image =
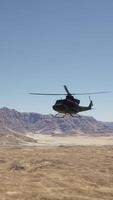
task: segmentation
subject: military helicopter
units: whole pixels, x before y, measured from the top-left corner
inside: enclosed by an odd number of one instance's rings
[[[57,117],[59,113],[62,113],[63,115],[63,117],[68,114],[69,116],[70,114],[73,118],[77,113],[81,112],[91,110],[93,106],[93,103],[89,96],[90,101],[88,106],[80,106],[79,103],[80,105],[80,100],[75,98],[74,99],[74,95],[84,95],[97,94],[108,93],[111,91],[105,91],[90,93],[75,93],[77,94],[73,93],[71,94],[68,89],[66,85],[64,85],[64,88],[66,92],[65,94],[47,93],[30,93],[28,94],[35,95],[66,95],[66,98],[64,99],[60,99],[56,100],[55,104],[53,106],[53,110],[57,111],[58,112],[55,116]]]

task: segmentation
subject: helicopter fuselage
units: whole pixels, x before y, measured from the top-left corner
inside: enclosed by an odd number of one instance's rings
[[[53,105],[53,109],[59,113],[68,114],[72,115],[70,114],[76,114],[83,111],[91,110],[92,104],[92,102],[90,102],[89,106],[84,106],[86,107],[82,106],[79,106],[79,104],[73,101],[65,99],[60,99],[62,100],[57,100],[55,104]]]

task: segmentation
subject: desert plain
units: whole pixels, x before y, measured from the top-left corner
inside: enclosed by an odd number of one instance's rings
[[[38,143],[35,145],[18,145],[0,146],[0,200],[113,200],[113,136],[105,137],[81,137],[83,136],[73,137],[47,136],[41,135],[43,136],[38,136]]]

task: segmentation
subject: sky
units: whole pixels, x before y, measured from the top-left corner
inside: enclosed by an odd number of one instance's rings
[[[0,107],[7,107],[13,109],[13,108],[21,112],[36,112],[44,114],[55,113],[52,109],[52,106],[57,99],[65,98],[62,96],[34,96],[27,94],[30,92],[39,92],[64,93],[63,85],[67,85],[70,91],[75,93],[82,92],[91,92],[107,90],[113,91],[113,0],[40,0],[1,0],[0,3],[0,95]],[[113,92],[109,94],[91,95],[94,105],[94,109],[83,114],[92,116],[98,120],[105,121],[113,121]],[[77,96],[81,101],[81,105],[86,106],[89,104],[89,100],[88,96]]]

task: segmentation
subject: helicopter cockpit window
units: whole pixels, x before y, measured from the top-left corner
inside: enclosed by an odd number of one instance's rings
[[[61,105],[62,101],[61,103],[62,100],[57,100],[55,104],[57,105]]]

